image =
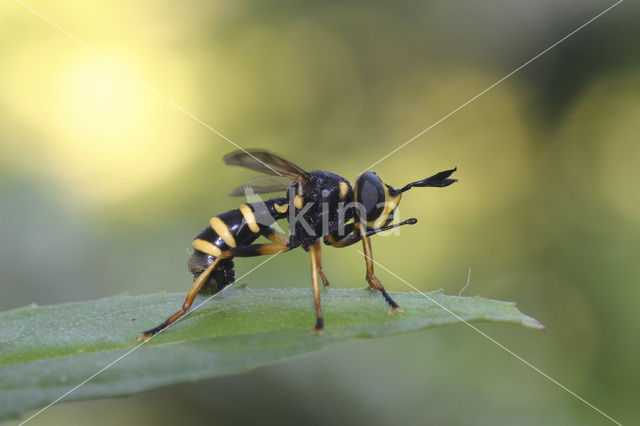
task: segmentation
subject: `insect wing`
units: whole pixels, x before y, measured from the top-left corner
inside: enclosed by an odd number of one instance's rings
[[[291,182],[291,180],[287,177],[275,176],[259,176],[248,181],[243,185],[234,189],[229,196],[236,197],[243,196],[248,193],[260,194],[278,192],[286,191]]]
[[[271,175],[285,176],[291,179],[306,183],[310,178],[309,174],[298,166],[274,154],[261,150],[253,150],[243,151],[239,150],[226,155],[224,158],[225,164],[244,167],[252,170]]]

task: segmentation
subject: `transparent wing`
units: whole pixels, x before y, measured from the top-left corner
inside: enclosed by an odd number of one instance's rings
[[[243,185],[233,190],[229,195],[233,197],[245,196],[247,190],[257,194],[280,192],[286,191],[291,181],[288,177],[274,176],[259,176],[248,181]]]
[[[224,158],[225,164],[244,167],[252,170],[271,175],[284,176],[304,183],[309,180],[310,175],[298,166],[276,155],[263,150],[252,149],[252,150],[243,151],[239,150],[226,155]]]

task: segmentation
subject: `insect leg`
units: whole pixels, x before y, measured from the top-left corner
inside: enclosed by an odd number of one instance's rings
[[[313,294],[317,320],[316,319],[316,324],[312,332],[315,333],[323,333],[323,319],[321,311],[320,298],[320,293],[318,276],[319,274],[317,261],[318,259],[317,253],[320,248],[320,242],[318,239],[316,242],[308,246],[309,254],[310,252],[311,261]]]
[[[361,236],[360,237],[359,231],[355,231],[354,223],[350,223],[345,225],[343,233],[344,237],[340,236],[337,231],[333,233],[329,233],[328,235],[324,237],[324,243],[331,246],[339,248],[348,246],[360,240]]]
[[[192,304],[200,290],[205,283],[212,272],[220,261],[230,256],[224,256],[224,252],[213,261],[194,281],[183,303],[182,308],[164,321],[163,323],[156,327],[146,331],[139,335],[137,339],[139,341],[147,341],[155,334],[172,324],[189,310]]]
[[[359,229],[354,230],[354,224],[350,223],[345,226],[345,232],[346,236],[340,239],[336,239],[337,234],[330,234],[324,238],[325,244],[340,248],[351,245],[361,240],[361,235]],[[412,218],[402,222],[376,229],[367,230],[366,235],[369,237],[378,233],[382,232],[404,225],[417,223],[417,219]]]
[[[267,243],[265,244],[254,244],[242,246],[237,247],[222,253],[229,253],[233,257],[249,257],[274,254],[285,252],[290,250],[292,248],[286,243],[282,244],[278,243]]]
[[[322,260],[321,245],[319,240],[315,243],[316,249],[314,252],[316,258],[316,262],[318,273],[323,282],[324,287],[328,287],[330,285],[328,280],[323,272],[322,267]]]
[[[155,334],[172,324],[189,310],[197,295],[219,262],[223,259],[234,257],[248,257],[272,254],[283,252],[290,250],[289,246],[285,244],[256,244],[237,247],[233,249],[223,251],[194,281],[183,303],[182,308],[171,316],[160,325],[143,333],[138,337],[138,341],[147,341]]]
[[[379,290],[387,302],[391,307],[388,314],[393,314],[395,311],[404,312],[402,308],[398,306],[396,302],[390,297],[379,280],[374,274],[373,262],[371,246],[369,237],[367,236],[362,239],[367,272],[366,275],[366,279],[371,287],[375,290]],[[363,223],[360,221],[357,225],[360,230],[360,233],[366,235],[366,229]]]
[[[288,240],[285,236],[271,227],[267,226],[261,225],[261,233],[266,237],[272,241],[277,244],[286,245]],[[322,270],[322,265],[321,246],[318,242],[316,253],[316,261],[318,269],[318,273],[322,280],[324,286],[329,286],[329,282]]]
[[[261,234],[270,240],[274,243],[282,245],[286,245],[288,241],[287,237],[282,234],[270,226],[260,225],[260,230]]]

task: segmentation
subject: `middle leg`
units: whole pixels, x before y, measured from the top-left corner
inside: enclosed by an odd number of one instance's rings
[[[320,293],[318,275],[317,253],[320,248],[320,241],[318,240],[312,244],[308,246],[309,254],[310,252],[311,261],[313,294],[317,320],[316,319],[316,324],[312,332],[315,333],[323,333],[323,318],[321,310],[320,299]]]

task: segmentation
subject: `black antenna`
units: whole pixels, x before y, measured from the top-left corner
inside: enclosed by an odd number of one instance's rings
[[[457,169],[457,167],[453,169],[440,172],[432,176],[422,180],[410,183],[405,186],[397,191],[396,193],[404,192],[414,187],[445,187],[450,185],[458,181],[457,179],[448,179]]]

